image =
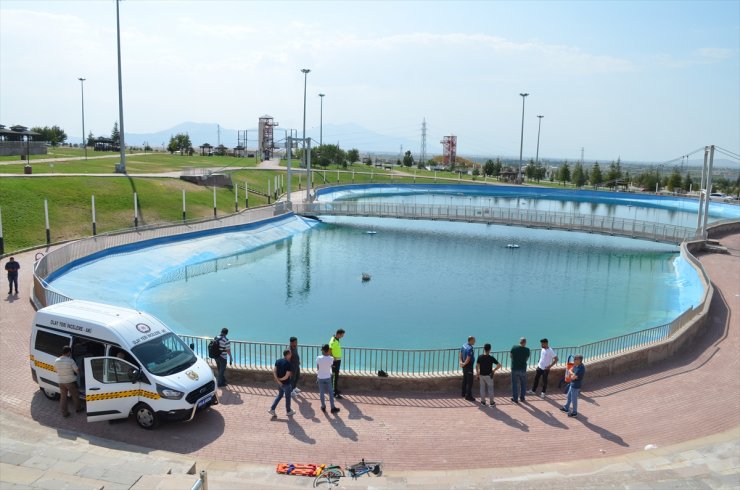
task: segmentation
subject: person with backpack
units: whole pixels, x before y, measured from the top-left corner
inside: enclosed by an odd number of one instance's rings
[[[228,385],[225,378],[225,372],[227,364],[227,358],[233,365],[233,358],[231,354],[230,343],[229,339],[227,337],[229,331],[228,328],[222,328],[221,334],[213,339],[209,344],[209,356],[216,361],[218,371],[217,378],[217,387],[224,387]]]

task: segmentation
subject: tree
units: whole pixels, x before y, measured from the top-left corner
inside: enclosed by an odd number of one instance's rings
[[[693,182],[691,177],[689,173],[687,172],[683,181],[682,185],[684,190],[688,192],[692,189]]]
[[[546,171],[545,167],[540,163],[538,161],[535,167],[535,171],[534,178],[535,178],[537,182],[539,182],[545,177]]]
[[[493,176],[494,169],[495,165],[493,161],[489,158],[485,163],[483,167],[483,171],[484,175],[489,176]]]
[[[592,167],[590,174],[590,182],[592,186],[597,186],[603,182],[603,176],[597,160]]]
[[[182,155],[191,152],[192,146],[188,133],[179,133],[171,137],[167,149],[170,153],[174,153],[176,151],[180,151]]]
[[[414,159],[411,153],[411,151],[407,150],[404,155],[403,160],[403,164],[405,167],[409,167],[413,166],[414,162]]]
[[[679,172],[678,168],[674,168],[672,173],[668,180],[667,187],[669,191],[673,192],[681,188],[682,180],[681,176]]]
[[[501,160],[497,158],[494,164],[493,176],[499,176],[502,170],[503,166]]]
[[[347,164],[347,154],[337,145],[330,145],[326,144],[313,148],[311,153],[312,161],[323,167],[331,165],[341,166],[346,168]]]
[[[617,162],[613,161],[610,165],[609,170],[607,174],[606,179],[610,187],[616,186],[616,181],[622,177],[622,173],[621,168],[620,159],[617,159]]]
[[[89,146],[94,146],[95,144],[95,138],[92,132],[90,131],[87,138],[87,142],[86,145]]]
[[[359,152],[358,150],[353,148],[353,149],[348,150],[346,156],[350,164],[357,162],[360,160]]]
[[[535,174],[535,170],[534,161],[530,160],[525,168],[525,177],[530,180],[534,179]]]
[[[31,131],[38,133],[40,139],[49,143],[53,146],[57,146],[65,142],[67,138],[65,131],[55,124],[54,126],[50,127],[46,126],[42,128],[43,127],[35,127],[31,128]]]
[[[113,140],[114,144],[119,144],[120,146],[120,135],[118,123],[116,120],[112,129],[111,136],[112,141]]]
[[[586,182],[586,177],[583,166],[579,161],[574,167],[572,174],[572,181],[575,185],[575,186],[579,188],[583,186]]]
[[[571,180],[571,174],[569,165],[567,161],[559,167],[558,174],[558,179],[562,184]]]

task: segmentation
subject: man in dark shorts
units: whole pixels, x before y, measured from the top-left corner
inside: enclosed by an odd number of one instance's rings
[[[491,407],[495,406],[494,397],[494,388],[493,377],[495,372],[502,367],[500,363],[494,357],[490,355],[491,347],[491,343],[486,343],[484,346],[484,353],[478,356],[476,364],[476,376],[480,381],[480,402],[482,406],[486,405],[485,399],[487,390],[490,394],[490,405]],[[493,365],[497,365],[494,370]]]

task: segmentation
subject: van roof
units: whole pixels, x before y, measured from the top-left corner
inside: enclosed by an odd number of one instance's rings
[[[152,337],[170,332],[168,328],[155,318],[148,314],[134,309],[82,300],[71,300],[46,307],[36,312],[35,323],[60,330],[123,344],[129,346],[144,334],[149,334],[153,330]]]

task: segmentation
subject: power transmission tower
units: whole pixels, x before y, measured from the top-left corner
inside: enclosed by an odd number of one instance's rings
[[[422,127],[422,132],[420,162],[421,165],[426,165],[426,123],[425,118],[423,118]]]

